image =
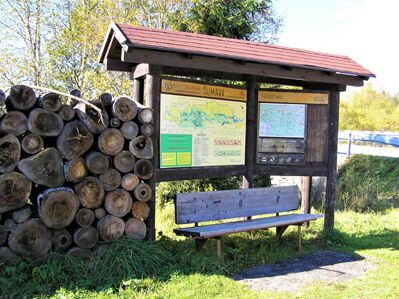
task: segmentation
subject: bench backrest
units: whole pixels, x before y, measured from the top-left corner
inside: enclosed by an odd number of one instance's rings
[[[175,205],[175,220],[176,224],[194,223],[227,219],[239,217],[246,217],[265,214],[284,212],[298,209],[299,205],[299,199],[298,186],[291,186],[262,188],[240,189],[236,190],[218,191],[208,192],[182,193],[176,194]]]

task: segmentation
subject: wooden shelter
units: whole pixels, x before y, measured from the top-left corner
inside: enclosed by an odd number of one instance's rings
[[[152,137],[154,149],[152,189],[156,182],[189,179],[222,177],[238,175],[244,175],[244,187],[251,188],[253,175],[322,176],[327,177],[325,213],[325,228],[332,228],[334,223],[334,214],[339,103],[339,91],[345,91],[347,85],[354,86],[362,86],[364,81],[375,75],[355,62],[349,57],[233,39],[118,24],[112,23],[106,36],[101,50],[100,61],[105,65],[107,70],[129,72],[134,83],[134,99],[151,107],[154,111],[154,133]],[[161,94],[184,94],[184,90],[191,90],[190,95],[196,95],[194,91],[203,90],[201,96],[207,98],[226,98],[225,92],[230,92],[219,84],[209,83],[209,79],[239,81],[244,82],[244,87],[238,89],[244,97],[245,114],[245,139],[243,143],[245,152],[242,163],[198,166],[194,163],[187,167],[161,167],[160,143],[161,125]],[[268,124],[260,124],[260,109],[268,108],[261,103],[288,103],[298,105],[294,107],[304,112],[300,121],[305,128],[300,136],[277,136],[268,133]],[[151,211],[148,223],[149,239],[155,239],[155,192],[152,192],[152,198],[149,202]],[[299,87],[300,90],[259,90],[259,83],[266,83]],[[183,82],[181,87],[173,82]]]

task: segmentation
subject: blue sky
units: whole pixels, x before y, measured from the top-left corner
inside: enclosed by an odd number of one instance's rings
[[[278,45],[318,51],[348,56],[377,75],[377,79],[369,79],[376,90],[384,89],[392,94],[399,93],[399,56],[399,0],[306,0],[275,0],[275,7],[279,15],[284,16],[284,26],[280,35]]]

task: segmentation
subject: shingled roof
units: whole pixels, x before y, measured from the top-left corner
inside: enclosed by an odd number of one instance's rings
[[[261,64],[267,64],[306,69],[318,70],[338,74],[358,76],[364,79],[376,76],[371,72],[346,56],[329,54],[318,52],[285,47],[255,42],[190,33],[148,28],[136,26],[120,24],[111,24],[108,34],[104,42],[100,57],[100,62],[104,62],[107,57],[116,58],[122,58],[121,55],[111,55],[109,50],[110,44],[115,37],[123,49],[143,49],[204,56],[237,60],[242,63],[251,62]]]

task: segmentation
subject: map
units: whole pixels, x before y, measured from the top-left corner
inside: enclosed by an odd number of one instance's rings
[[[305,130],[305,105],[301,104],[287,104],[265,103],[261,103],[259,106],[260,111],[259,112],[260,117],[259,124],[259,137],[287,137],[304,138]]]
[[[161,94],[160,129],[161,167],[217,166],[222,165],[241,165],[245,164],[245,140],[246,106],[244,102],[166,94]]]

